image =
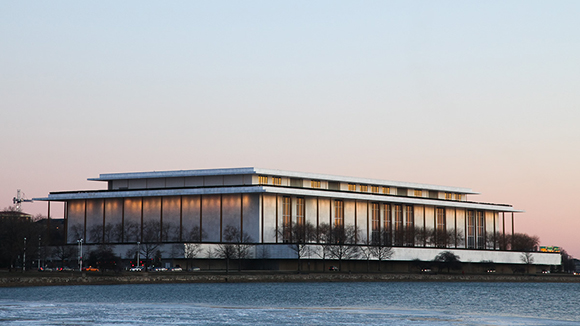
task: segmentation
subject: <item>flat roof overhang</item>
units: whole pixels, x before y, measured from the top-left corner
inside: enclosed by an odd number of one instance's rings
[[[206,169],[192,170],[158,171],[143,172],[113,173],[100,174],[98,178],[89,178],[90,181],[109,181],[120,180],[143,179],[186,177],[214,176],[235,175],[264,175],[327,181],[386,186],[403,188],[431,190],[467,194],[480,194],[468,188],[415,183],[365,178],[350,177],[312,173],[257,168],[251,167],[246,167],[244,168]]]
[[[101,199],[133,197],[156,197],[190,195],[238,194],[243,193],[249,194],[256,193],[262,193],[299,196],[372,201],[387,203],[395,203],[447,207],[456,208],[520,213],[525,211],[515,209],[509,205],[446,200],[417,197],[412,197],[376,194],[326,190],[320,190],[301,188],[280,187],[266,186],[235,186],[229,187],[188,188],[168,189],[136,190],[71,192],[51,193],[47,198],[34,198],[34,200],[43,201],[61,201],[91,199]]]

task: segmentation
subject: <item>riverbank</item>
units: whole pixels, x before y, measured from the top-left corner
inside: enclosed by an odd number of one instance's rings
[[[8,273],[0,276],[0,287],[46,286],[69,285],[99,285],[122,284],[192,283],[217,283],[272,282],[541,282],[564,283],[580,283],[580,277],[568,274],[531,275],[477,274],[423,274],[401,273],[341,273],[337,272],[319,273],[263,272],[210,272],[191,273],[181,272],[173,273],[169,272],[147,273],[126,273],[110,274],[95,272],[88,272],[82,273],[75,272],[71,273],[49,273],[45,274],[37,273],[24,274],[20,273]]]

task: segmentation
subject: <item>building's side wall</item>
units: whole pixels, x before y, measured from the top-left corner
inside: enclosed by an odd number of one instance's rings
[[[313,197],[308,197],[306,198],[305,199],[305,217],[306,223],[308,223],[314,226],[318,225],[317,224],[317,215],[318,211],[317,206],[317,198]]]
[[[255,194],[227,194],[107,199],[73,200],[69,201],[67,207],[68,242],[73,243],[80,239],[84,239],[85,243],[128,243],[161,241],[166,242],[207,242],[214,243],[226,240],[226,228],[230,226],[248,234],[253,243],[283,243],[284,213],[284,198],[290,198],[290,214],[293,225],[297,224],[298,210],[298,202],[303,199],[305,221],[319,231],[324,224],[335,228],[336,208],[338,202],[342,202],[344,211],[344,227],[356,226],[358,230],[356,239],[358,244],[366,244],[372,233],[372,201],[337,198],[309,197],[257,193]],[[431,233],[437,226],[436,214],[438,206],[410,205],[393,203],[379,203],[380,217],[380,228],[387,229],[385,221],[390,219],[391,231],[391,240],[399,239],[392,244],[399,246],[465,248],[467,210],[445,207],[445,230],[448,236],[454,238],[443,245],[433,243]],[[496,232],[500,232],[500,214],[492,212],[484,212],[486,237],[493,238],[494,224]],[[399,226],[403,233],[395,234],[395,209],[398,205],[401,210],[402,222]],[[486,239],[485,249],[499,249],[499,246],[494,247],[494,242]],[[206,182],[213,184],[225,181],[207,179]],[[390,205],[390,213],[388,217],[385,210],[386,204]],[[239,182],[243,180],[238,178],[226,182]]]
[[[204,223],[200,217],[202,213],[201,200],[201,196],[181,196],[179,200],[181,204],[181,224],[182,240],[187,241],[194,241],[196,240],[207,241],[207,232],[204,231],[202,227]]]
[[[263,243],[275,243],[277,238],[277,224],[276,222],[277,214],[276,207],[277,209],[276,199],[277,195],[265,194],[262,195],[263,227]]]
[[[260,208],[260,199],[259,194],[244,194],[243,197],[243,232],[247,234],[250,238],[250,241],[258,243],[261,242],[261,231]]]
[[[361,213],[361,208],[360,206],[361,202],[355,201],[343,200],[344,206],[344,225],[347,226],[354,226],[355,224],[355,216],[359,222],[362,218]],[[355,211],[355,206],[356,208],[356,214]]]
[[[463,209],[456,209],[457,226],[458,246],[460,248],[465,248],[465,240],[466,234],[465,230],[466,226],[465,221],[465,210]]]
[[[370,225],[370,207],[369,209],[370,202],[366,201],[357,201],[357,218],[356,223],[358,234],[357,238],[357,242],[361,244],[367,243],[367,240],[370,236],[369,223]]]
[[[203,232],[207,235],[206,240],[208,242],[217,242],[221,241],[222,222],[220,218],[220,195],[202,195],[202,218]]]
[[[179,241],[182,237],[181,225],[180,220],[180,205],[181,205],[179,196],[173,196],[169,197],[162,197],[162,224],[164,232],[163,237],[163,241]]]
[[[76,243],[76,241],[85,238],[84,229],[85,231],[85,201],[83,200],[68,201],[67,207],[68,213],[67,212],[68,223],[67,221],[68,228],[67,233],[68,239],[68,243]]]
[[[141,237],[142,209],[142,203],[141,198],[124,198],[124,235],[123,242],[136,242],[141,241]]]
[[[122,199],[115,198],[113,199],[107,199],[105,202],[105,239],[104,239],[106,243],[115,243],[122,242],[123,213],[122,211],[123,205]]]
[[[103,199],[97,199],[95,200],[87,200],[86,205],[86,238],[87,236],[86,242],[90,242],[95,243],[102,242],[103,234]]]

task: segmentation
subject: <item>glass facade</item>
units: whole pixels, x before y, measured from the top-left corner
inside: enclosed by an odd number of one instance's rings
[[[385,234],[385,244],[389,246],[392,245],[392,220],[391,205],[389,204],[385,204],[384,207],[384,221],[383,225]]]
[[[403,244],[404,231],[403,228],[403,217],[401,205],[393,205],[394,225],[394,244],[397,246],[402,246]]]
[[[335,213],[334,219],[334,223],[333,227],[344,227],[344,202],[341,200],[335,200],[334,203],[334,215]]]
[[[410,205],[406,205],[405,208],[405,245],[408,246],[414,246],[414,206]]]
[[[361,179],[359,183],[348,183],[353,180],[332,180],[333,187],[327,179],[317,180],[317,176],[298,178],[294,175],[279,177],[268,176],[266,171],[261,175],[228,176],[227,180],[212,176],[202,179],[200,189],[194,191],[186,190],[189,194],[175,195],[174,189],[182,190],[173,182],[171,187],[175,187],[165,195],[158,188],[128,189],[144,195],[131,197],[72,199],[66,201],[66,237],[69,242],[84,238],[87,244],[104,243],[119,244],[160,242],[176,244],[186,242],[215,243],[223,241],[224,229],[229,226],[237,227],[246,232],[251,232],[256,243],[291,243],[298,238],[296,226],[311,224],[317,231],[339,227],[358,227],[356,240],[356,244],[377,243],[396,246],[454,247],[474,249],[495,249],[498,245],[493,243],[501,226],[496,220],[502,207],[493,204],[464,202],[465,196],[453,189],[449,191],[420,189],[418,185],[393,188],[396,194],[409,194],[403,197],[381,195],[390,192],[390,187],[377,186],[371,179]],[[290,186],[293,180],[302,187],[257,187],[257,183]],[[237,186],[236,182],[240,182],[242,193],[227,193]],[[194,188],[194,180],[185,181],[191,183],[184,188]],[[308,189],[309,185],[314,188],[326,188],[321,190]],[[459,201],[445,202],[444,198]],[[224,190],[215,190],[222,185]],[[155,186],[162,183],[156,181]]]
[[[477,211],[477,227],[476,231],[477,237],[477,248],[480,249],[485,249],[486,245],[485,236],[485,216],[484,212],[480,211]]]
[[[380,231],[380,207],[378,203],[372,203],[371,214],[371,225],[372,229],[371,234],[371,242],[375,244],[377,244],[381,243]]]
[[[300,197],[296,198],[296,224],[301,226],[306,224],[305,223],[305,210],[304,199],[305,198]]]
[[[467,212],[467,248],[472,249],[476,248],[475,247],[475,237],[476,231],[475,227],[476,223],[475,218],[475,212],[471,210],[470,210],[468,211]]]
[[[290,242],[291,240],[291,229],[292,225],[291,212],[291,198],[289,197],[283,197],[282,214],[283,228],[282,233],[283,231],[283,242]]]

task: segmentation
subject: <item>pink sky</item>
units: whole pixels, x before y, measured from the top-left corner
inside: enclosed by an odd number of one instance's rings
[[[156,6],[138,3],[13,3],[0,5],[1,40],[0,65],[0,208],[9,206],[19,188],[29,197],[43,197],[52,191],[102,188],[106,185],[85,180],[100,173],[249,166],[466,187],[481,193],[470,200],[510,204],[527,212],[516,215],[516,231],[540,236],[541,244],[560,246],[580,258],[580,243],[576,240],[580,222],[577,204],[580,160],[578,123],[580,119],[580,43],[579,2],[561,2],[557,6],[542,2],[476,3],[452,2],[379,2],[360,4],[345,2],[294,2],[290,4],[263,2],[175,3]],[[23,205],[26,212],[46,214],[46,202]],[[62,206],[55,205],[53,216],[62,216]]]

